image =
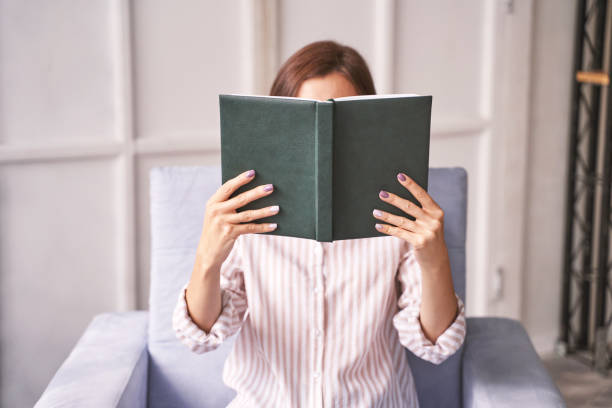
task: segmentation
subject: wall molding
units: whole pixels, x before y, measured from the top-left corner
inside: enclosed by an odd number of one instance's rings
[[[137,157],[147,155],[165,155],[203,153],[220,153],[220,144],[211,140],[219,141],[219,131],[209,131],[207,132],[196,132],[179,135],[165,135],[160,134],[143,138],[137,138],[132,141],[123,140],[97,141],[86,142],[66,141],[48,143],[36,143],[13,145],[0,145],[0,164],[43,162],[47,161],[102,158],[112,158],[130,155]],[[489,120],[478,118],[447,118],[432,124],[431,131],[432,138],[456,137],[477,134],[486,130],[492,125]]]
[[[396,0],[377,0],[373,4],[374,57],[372,71],[378,94],[386,94],[393,93],[395,89],[395,74],[394,70],[395,62],[396,23],[395,25],[396,4]]]
[[[133,60],[132,3],[117,0],[113,3],[115,9],[114,52],[114,60],[117,80],[115,89],[117,126],[116,132],[122,148],[117,170],[117,200],[116,205],[119,214],[117,227],[120,232],[116,249],[119,256],[117,268],[117,310],[124,311],[136,309],[139,303],[138,294],[138,271],[136,259],[138,249],[136,228],[137,224],[136,213],[137,194],[136,187],[136,176],[134,150],[134,142],[136,135],[134,115],[135,109]]]
[[[242,75],[244,88],[249,94],[267,95],[279,65],[279,16],[280,12],[279,0],[242,0],[241,6],[242,40],[243,46],[242,53],[244,62]]]
[[[123,143],[116,141],[92,141],[89,143],[64,141],[60,142],[33,143],[14,145],[0,145],[0,164],[10,164],[39,162],[61,160],[86,159],[90,159],[113,157],[119,156],[123,150]]]
[[[490,177],[498,182],[490,184],[489,199],[490,214],[488,235],[490,239],[489,259],[487,264],[488,274],[488,301],[487,310],[489,314],[521,319],[522,311],[525,225],[527,218],[527,182],[530,109],[530,85],[532,54],[533,11],[534,7],[533,0],[515,3],[511,10],[501,4],[496,5],[495,21],[499,26],[495,47],[498,51],[495,57],[495,95],[493,101],[493,126],[492,131],[495,136],[491,141],[489,168],[496,171]],[[504,292],[495,294],[495,281],[489,276],[495,272]]]
[[[165,137],[154,137],[139,139],[136,140],[135,151],[135,155],[170,154],[182,154],[199,153],[220,152],[220,137],[218,131],[211,131],[192,135]]]

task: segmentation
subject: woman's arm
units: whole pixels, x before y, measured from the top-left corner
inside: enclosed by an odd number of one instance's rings
[[[202,231],[197,250],[195,263],[187,290],[186,298],[190,316],[202,329],[209,331],[221,312],[222,304],[220,285],[220,268],[232,249],[237,238],[242,234],[260,232],[270,232],[276,228],[276,224],[254,223],[246,223],[251,221],[276,214],[279,210],[278,206],[274,206],[260,209],[237,212],[236,210],[252,201],[271,194],[274,188],[271,184],[259,186],[246,191],[234,197],[230,198],[237,189],[253,180],[255,175],[255,170],[249,170],[225,182],[207,201]]]
[[[420,323],[427,338],[434,343],[437,339],[451,324],[456,319],[458,312],[458,306],[453,284],[448,255],[446,254],[446,262],[437,269],[425,270],[421,266],[422,276],[422,299],[420,309]],[[446,246],[443,251],[446,253]]]
[[[279,209],[278,205],[254,210],[235,211],[248,203],[272,193],[274,187],[270,184],[256,187],[231,197],[236,190],[254,179],[255,171],[249,170],[225,182],[207,201],[202,232],[196,253],[195,263],[190,280],[181,290],[173,315],[173,326],[177,336],[195,351],[204,352],[217,347],[224,338],[234,333],[239,328],[247,306],[243,276],[236,247],[243,234],[271,232],[276,228],[276,224],[266,223],[252,223],[251,221],[276,214]]]
[[[466,328],[464,304],[458,296],[453,293],[454,303],[458,309],[456,317],[451,321],[447,328],[433,339],[431,335],[426,335],[425,325],[421,323],[421,309],[426,296],[422,278],[424,274],[415,258],[413,250],[406,244],[407,249],[403,254],[398,270],[397,279],[400,286],[400,295],[398,301],[399,310],[393,317],[393,323],[398,332],[400,343],[409,349],[416,355],[435,364],[440,364],[457,351],[465,341]]]
[[[397,207],[413,217],[414,221],[407,218],[398,216],[385,212],[374,210],[373,216],[394,225],[382,224],[375,224],[378,230],[405,240],[413,247],[415,256],[422,272],[422,301],[420,309],[420,322],[428,339],[435,342],[439,335],[445,331],[457,316],[458,312],[458,306],[454,290],[448,253],[443,234],[443,211],[424,189],[403,173],[399,173],[396,179],[423,205],[420,207],[408,200],[384,191],[380,192],[379,197],[384,201]]]
[[[196,259],[193,271],[187,287],[185,295],[188,314],[195,323],[206,332],[210,332],[210,329],[221,313],[222,309],[222,304],[220,282],[220,267],[212,265],[207,265],[203,259],[202,253],[199,246],[196,255]]]
[[[215,349],[228,337],[236,333],[243,323],[243,319],[248,307],[248,303],[244,283],[244,274],[241,259],[241,237],[239,237],[229,255],[220,268],[217,283],[207,282],[213,285],[212,292],[218,291],[219,303],[214,305],[205,297],[207,288],[201,288],[203,297],[200,307],[194,301],[188,300],[191,280],[182,287],[172,316],[173,328],[177,337],[195,353],[204,353]],[[207,328],[197,322],[196,318],[191,311],[197,308],[207,308],[208,307],[216,309],[209,314],[212,320]],[[208,310],[199,309],[199,316],[208,313]]]

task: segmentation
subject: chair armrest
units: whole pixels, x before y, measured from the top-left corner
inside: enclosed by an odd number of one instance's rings
[[[148,311],[133,311],[121,313],[104,313],[95,316],[76,345],[50,382],[35,407],[124,407],[145,407],[147,400],[148,357],[147,342]]]
[[[463,408],[482,407],[566,407],[565,403],[557,387],[542,363],[521,323],[513,319],[497,317],[467,318],[467,333],[465,344],[463,367]]]

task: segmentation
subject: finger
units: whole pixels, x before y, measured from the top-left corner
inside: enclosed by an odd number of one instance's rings
[[[395,206],[403,211],[408,214],[411,215],[417,219],[425,216],[423,209],[412,202],[406,199],[400,197],[392,193],[390,193],[382,189],[379,193],[379,198],[388,203]]]
[[[279,211],[279,207],[278,205],[254,210],[248,210],[236,213],[233,213],[226,215],[226,221],[235,224],[241,223],[248,222],[258,219],[271,216],[277,214]]]
[[[386,212],[374,208],[373,213],[374,217],[388,223],[412,232],[419,232],[424,231],[422,227],[414,221],[407,219],[409,218],[399,216]]]
[[[270,194],[273,190],[273,184],[267,184],[265,185],[261,185],[254,188],[246,191],[230,199],[219,204],[219,207],[223,213],[224,212],[234,210],[243,206],[250,202],[262,197]]]
[[[427,191],[423,188],[411,178],[404,173],[401,172],[397,174],[397,178],[400,183],[401,184],[410,191],[410,192],[418,201],[424,208],[429,209],[435,209],[439,208],[439,207],[427,192]]]
[[[225,201],[241,186],[248,183],[254,179],[255,171],[253,170],[248,170],[233,178],[228,180],[210,197],[209,202],[212,203],[222,202]]]
[[[386,224],[375,223],[375,228],[380,232],[400,238],[407,241],[413,245],[415,245],[418,240],[419,235],[413,232],[397,227]]]
[[[262,224],[254,223],[249,223],[245,224],[234,224],[234,234],[237,235],[252,233],[263,233],[272,231],[277,228],[277,223],[260,223]]]

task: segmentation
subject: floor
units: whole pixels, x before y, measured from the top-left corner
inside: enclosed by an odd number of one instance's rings
[[[542,357],[545,366],[546,366],[566,401],[568,408],[596,408],[603,407],[608,408],[612,407],[612,371],[605,377],[596,372],[575,358],[561,357],[555,354],[551,354]]]

